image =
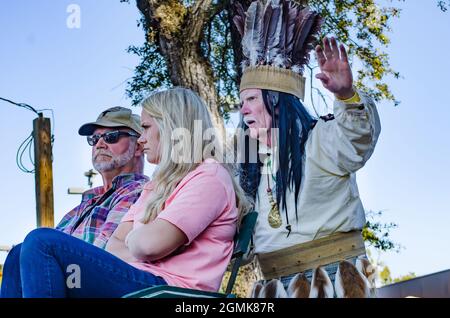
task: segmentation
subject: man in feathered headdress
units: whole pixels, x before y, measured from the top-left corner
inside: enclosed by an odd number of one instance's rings
[[[320,71],[316,76],[327,90],[335,95],[334,115],[323,116],[318,119],[313,118],[302,104],[304,89],[303,70],[315,42],[321,21],[319,15],[308,8],[301,8],[287,0],[268,0],[266,4],[256,1],[251,4],[246,13],[238,3],[234,22],[242,37],[243,71],[240,87],[242,126],[249,134],[251,139],[258,139],[257,150],[250,149],[247,142],[245,152],[258,151],[258,163],[241,163],[241,184],[248,194],[255,198],[255,208],[259,213],[254,235],[254,250],[265,280],[279,278],[291,296],[334,296],[334,289],[337,296],[348,297],[366,297],[369,291],[369,273],[361,231],[365,223],[365,212],[358,193],[355,176],[356,171],[363,167],[372,154],[380,132],[380,123],[376,108],[370,97],[355,89],[346,51],[334,38],[323,38],[323,47],[317,45],[315,49]]]

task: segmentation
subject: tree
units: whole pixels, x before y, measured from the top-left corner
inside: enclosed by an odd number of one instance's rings
[[[366,242],[369,247],[372,247],[379,251],[385,252],[388,251],[394,251],[399,252],[402,246],[394,242],[389,238],[390,230],[397,228],[398,225],[392,222],[388,223],[382,223],[375,218],[382,216],[382,211],[375,212],[373,211],[367,211],[366,214],[367,221],[362,231],[363,240]]]
[[[398,253],[403,247],[399,244],[392,241],[389,236],[391,230],[396,228],[399,226],[394,223],[382,223],[376,219],[382,215],[382,211],[375,212],[373,211],[366,212],[367,221],[362,232],[364,240],[369,247],[373,247],[378,252],[384,252],[393,251]],[[389,267],[382,262],[373,258],[369,249],[367,252],[369,260],[377,269],[378,275],[378,279],[382,286],[407,280],[417,277],[414,272],[409,272],[408,274],[393,278],[390,271]]]
[[[172,0],[136,0],[137,6],[143,16],[141,22],[146,32],[146,43],[140,48],[133,47],[129,50],[139,55],[143,62],[136,70],[136,75],[130,85],[129,94],[136,103],[141,99],[143,92],[156,87],[173,85],[187,87],[194,90],[203,98],[212,114],[213,120],[217,128],[224,133],[224,128],[219,110],[219,94],[216,88],[214,71],[208,56],[210,52],[209,42],[205,43],[205,32],[207,27],[211,28],[212,22],[218,14],[224,10],[225,4],[211,0],[184,1]],[[156,76],[156,80],[152,77]]]
[[[409,273],[405,275],[400,276],[396,278],[392,278],[390,270],[388,266],[384,266],[382,270],[380,271],[379,276],[380,281],[383,286],[391,284],[409,280],[415,278],[416,274],[412,272]]]
[[[223,118],[227,119],[227,112],[238,102],[237,89],[241,73],[239,67],[241,59],[240,38],[232,22],[234,8],[229,0],[136,0],[136,4],[142,15],[138,25],[143,27],[146,34],[146,41],[141,47],[129,47],[129,52],[136,54],[141,58],[141,64],[136,67],[134,76],[128,83],[127,94],[136,105],[147,92],[158,88],[179,85],[194,89],[205,100],[214,118],[215,123],[223,131]],[[388,55],[378,50],[376,46],[388,47],[389,41],[388,34],[392,19],[399,17],[400,9],[392,7],[382,7],[376,4],[374,0],[312,0],[296,2],[309,5],[320,13],[324,19],[322,35],[333,34],[348,47],[350,55],[361,60],[363,67],[357,74],[356,85],[369,93],[377,100],[386,99],[398,104],[384,80],[390,75],[397,78],[401,75],[390,67]],[[251,0],[239,0],[245,9],[249,6]],[[314,65],[309,65],[310,69],[314,69]],[[130,0],[120,0],[125,3]]]

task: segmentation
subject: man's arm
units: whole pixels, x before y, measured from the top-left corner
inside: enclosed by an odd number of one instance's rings
[[[140,195],[141,191],[139,190],[135,190],[133,191],[122,195],[117,199],[113,199],[116,201],[113,207],[107,212],[107,216],[105,222],[101,226],[97,233],[98,233],[93,243],[96,246],[104,249],[108,241],[118,227],[123,217],[128,211],[132,205],[136,202]]]
[[[354,90],[352,74],[345,49],[342,44],[338,47],[336,40],[324,38],[323,42],[324,50],[319,45],[315,48],[321,72],[316,77],[321,80],[324,87],[335,95],[334,112],[335,119],[326,123],[318,123],[313,132],[316,138],[313,142],[313,149],[319,151],[315,157],[320,158],[320,166],[334,174],[345,175],[355,172],[363,166],[373,153],[381,128],[380,122],[376,107],[371,98]]]

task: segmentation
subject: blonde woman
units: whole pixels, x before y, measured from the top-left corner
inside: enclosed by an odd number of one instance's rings
[[[215,132],[206,107],[197,94],[185,88],[175,88],[153,94],[142,102],[141,123],[144,131],[138,141],[143,146],[148,162],[158,165],[152,181],[146,184],[140,198],[124,217],[108,243],[106,251],[53,229],[36,229],[27,236],[22,247],[21,264],[21,283],[24,297],[117,297],[154,285],[168,285],[212,291],[218,290],[222,277],[231,258],[233,247],[233,238],[240,218],[250,207],[250,203],[234,180],[230,169],[216,160],[221,157],[222,147],[217,138],[202,138]]]

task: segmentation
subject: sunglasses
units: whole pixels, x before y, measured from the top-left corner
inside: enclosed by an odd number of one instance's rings
[[[116,130],[118,131],[105,132],[107,133],[100,134],[90,135],[92,136],[87,136],[87,141],[90,146],[95,146],[100,139],[101,137],[108,144],[112,144],[117,143],[120,137],[123,136],[128,136],[140,138],[140,135],[125,131],[120,131]]]

